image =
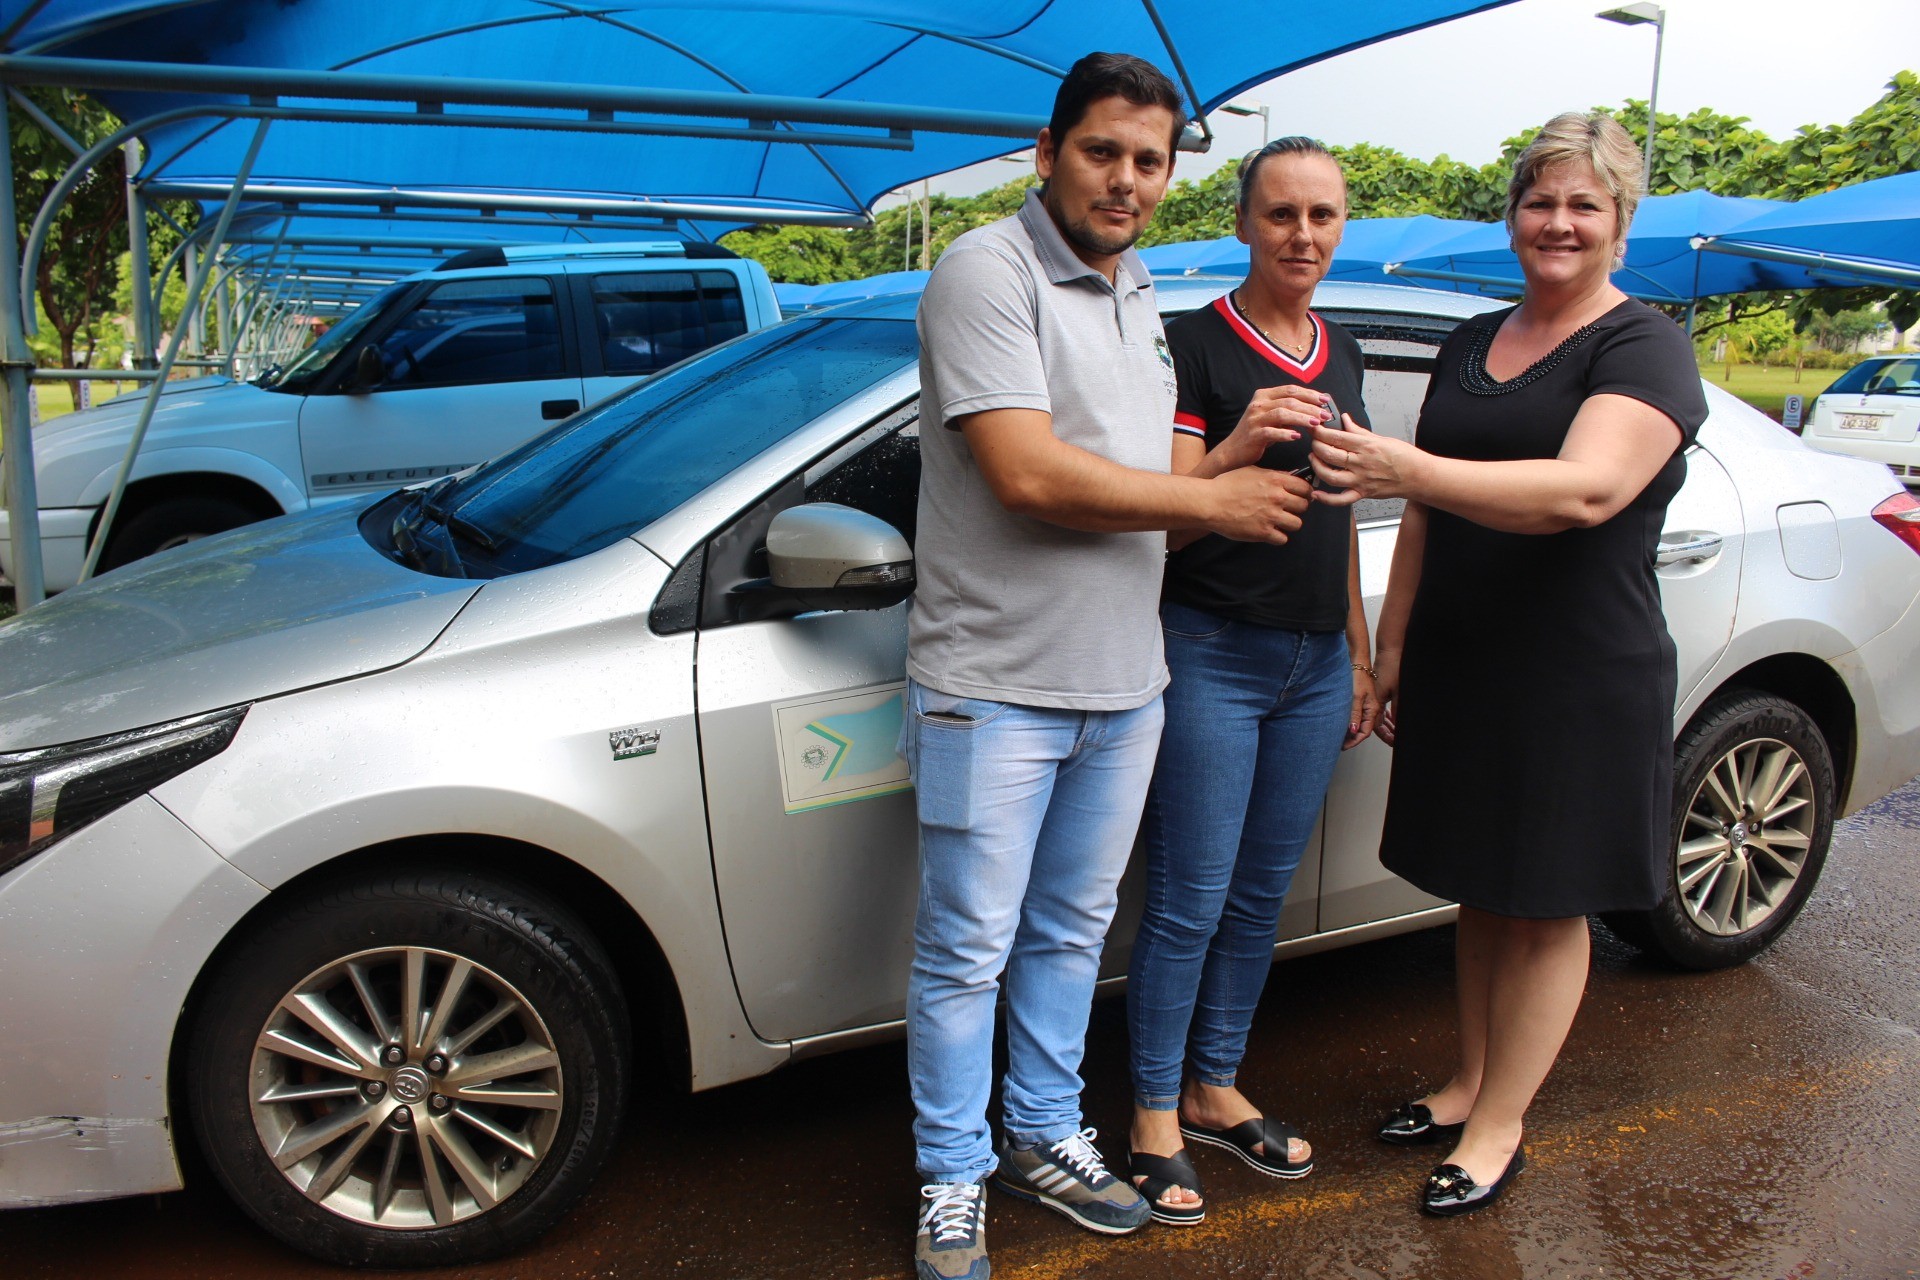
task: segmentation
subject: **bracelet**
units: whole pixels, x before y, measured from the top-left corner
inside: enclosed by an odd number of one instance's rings
[[[1373,667],[1365,663],[1359,662],[1351,662],[1350,666],[1352,670],[1363,672],[1371,679],[1377,680],[1377,674]]]

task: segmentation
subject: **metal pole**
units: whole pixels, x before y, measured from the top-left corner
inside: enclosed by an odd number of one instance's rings
[[[1645,143],[1643,194],[1651,194],[1653,179],[1654,143],[1657,128],[1657,92],[1659,83],[1666,11],[1660,8],[1656,20],[1656,46],[1652,84],[1650,90],[1648,120]]]
[[[226,280],[222,279],[215,291],[219,344],[218,350],[231,350],[232,331],[232,300],[230,286]]]
[[[16,609],[23,612],[39,604],[45,596],[32,435],[29,372],[34,362],[24,331],[18,271],[19,238],[15,209],[8,105],[0,95],[0,368],[4,368],[4,396],[0,398],[0,437],[4,437],[0,461],[11,541],[11,567]]]
[[[105,546],[139,450],[150,424],[165,383],[179,354],[187,325],[175,324],[158,369],[159,375],[149,388],[78,579],[82,584],[94,574]],[[217,249],[230,226],[252,167],[260,152],[272,122],[262,120],[235,175],[232,189],[210,239],[210,245]],[[183,310],[183,317],[197,307],[206,277],[201,276],[190,286]]]
[[[198,249],[190,247],[186,252],[183,266],[188,296],[200,298],[204,304],[181,316],[181,321],[188,329],[188,350],[195,356],[203,354],[205,349],[205,327],[203,318],[205,297],[205,291],[199,288],[200,277],[204,268],[202,256]]]
[[[156,344],[156,330],[152,296],[151,264],[144,203],[135,181],[141,161],[142,145],[135,139],[122,146],[126,167],[125,186],[129,235],[133,368],[153,369]]]

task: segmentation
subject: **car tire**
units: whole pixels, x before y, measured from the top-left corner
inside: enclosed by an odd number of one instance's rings
[[[183,496],[161,499],[119,520],[102,558],[101,569],[105,571],[194,540],[252,523],[262,518],[259,512],[231,499],[207,496]]]
[[[261,920],[228,955],[199,999],[184,1067],[193,1127],[209,1167],[234,1200],[266,1230],[301,1252],[341,1265],[419,1268],[472,1262],[516,1250],[546,1230],[576,1201],[603,1165],[619,1127],[630,1067],[628,1018],[616,973],[604,952],[572,914],[528,887],[443,869],[346,881],[312,892]]]
[[[1608,914],[1602,918],[1621,938],[1686,969],[1707,970],[1744,963],[1771,945],[1790,925],[1817,884],[1831,840],[1836,790],[1831,751],[1819,728],[1801,708],[1782,697],[1750,690],[1732,690],[1718,696],[1703,708],[1676,743],[1673,822],[1666,867],[1667,898],[1653,912]]]

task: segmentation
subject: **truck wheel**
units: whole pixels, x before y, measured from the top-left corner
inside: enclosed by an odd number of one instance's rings
[[[1817,884],[1830,844],[1836,788],[1830,749],[1819,729],[1800,707],[1776,695],[1733,689],[1705,706],[1676,744],[1674,816],[1668,866],[1668,897],[1652,912],[1609,914],[1603,919],[1625,939],[1688,969],[1713,969],[1745,962],[1773,943],[1789,926]]]
[[[227,957],[197,1007],[186,1063],[193,1127],[215,1177],[259,1225],[296,1249],[337,1264],[396,1268],[465,1264],[515,1250],[545,1231],[577,1200],[605,1161],[619,1125],[629,1069],[628,1021],[618,980],[605,954],[574,916],[526,887],[443,870],[358,879],[306,896],[266,919]]]
[[[102,557],[101,570],[108,570],[191,541],[254,522],[262,517],[254,510],[226,498],[187,496],[163,499],[119,520]]]

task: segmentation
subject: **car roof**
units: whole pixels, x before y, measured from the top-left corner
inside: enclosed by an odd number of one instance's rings
[[[1321,310],[1356,311],[1463,319],[1511,304],[1496,299],[1418,287],[1344,282],[1323,282],[1315,291],[1314,306]],[[1241,281],[1227,277],[1163,277],[1153,282],[1161,314],[1175,315],[1205,307]],[[883,294],[801,314],[850,318],[913,319],[920,295],[919,289]]]
[[[502,245],[499,250],[478,250],[499,260],[449,267],[446,263],[405,277],[408,281],[482,278],[523,273],[530,265],[592,261],[597,266],[610,266],[623,270],[655,271],[712,269],[729,270],[726,264],[744,261],[736,253],[715,251],[714,247],[701,245],[692,249],[683,241],[671,239],[549,244]]]

